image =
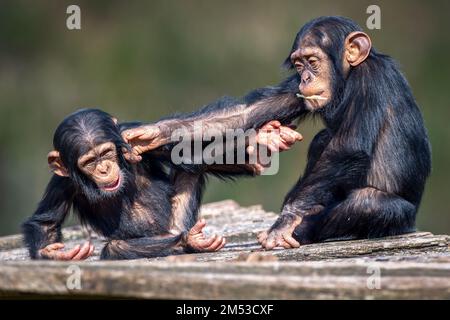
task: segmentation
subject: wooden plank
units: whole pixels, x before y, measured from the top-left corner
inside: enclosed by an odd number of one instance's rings
[[[6,262],[0,265],[0,294],[6,296],[32,294],[67,296],[96,296],[151,298],[208,299],[334,299],[338,298],[351,299],[384,299],[388,298],[405,299],[450,299],[450,264],[390,263],[305,262],[297,263],[289,262],[237,263],[221,264],[212,262],[206,263],[176,263],[139,261],[129,262],[81,262],[77,264],[82,272],[81,290],[69,290],[65,284],[68,278],[67,267],[72,263],[62,262],[32,261],[25,264],[17,262]],[[370,289],[368,283],[370,275],[369,269],[379,268],[380,276],[380,289]]]
[[[98,261],[98,255],[103,245],[103,238],[78,226],[63,229],[64,240],[69,247],[89,238],[96,246],[95,256],[86,261],[75,263],[82,272],[81,290],[69,290],[65,284],[69,276],[67,269],[74,262],[30,261],[26,250],[21,243],[21,236],[17,235],[0,238],[0,296],[14,297],[19,295],[68,297],[73,296],[202,299],[332,299],[338,298],[353,299],[385,299],[390,298],[409,299],[413,298],[428,299],[450,298],[450,263],[449,236],[420,232],[379,239],[329,242],[302,246],[298,249],[263,251],[255,241],[257,233],[268,228],[278,216],[274,213],[264,211],[261,206],[241,207],[235,201],[224,201],[203,206],[200,214],[208,220],[207,233],[225,234],[229,242],[222,252],[185,255],[133,261]],[[381,289],[370,289],[367,282],[371,274],[370,270],[379,270]]]
[[[329,242],[306,245],[296,249],[265,251],[261,250],[259,245],[255,242],[231,244],[224,250],[216,253],[192,255],[196,261],[229,261],[236,260],[242,253],[258,252],[263,256],[275,256],[280,260],[296,260],[298,261],[356,257],[361,256],[379,256],[426,254],[444,252],[448,252],[449,237],[445,235],[433,235],[429,233],[412,233],[414,234],[385,238],[364,240],[344,241]]]

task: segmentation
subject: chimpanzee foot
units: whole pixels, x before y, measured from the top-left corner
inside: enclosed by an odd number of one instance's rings
[[[270,250],[276,247],[282,247],[286,249],[293,248],[298,248],[300,245],[300,243],[292,237],[295,228],[300,224],[302,220],[299,216],[292,214],[282,214],[268,231],[261,232],[258,236],[258,241],[264,249]]]

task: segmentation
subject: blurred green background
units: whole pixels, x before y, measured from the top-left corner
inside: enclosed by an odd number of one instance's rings
[[[240,96],[253,88],[276,83],[285,75],[280,66],[299,27],[311,19],[323,15],[342,15],[350,17],[365,27],[367,5],[378,4],[381,8],[381,30],[366,30],[371,36],[375,47],[398,60],[411,85],[416,98],[423,111],[433,149],[433,169],[418,217],[418,228],[436,233],[450,233],[449,179],[450,141],[450,88],[450,1],[442,1],[229,1],[10,1],[0,0],[0,235],[18,232],[20,222],[34,211],[50,176],[45,156],[50,149],[54,129],[64,116],[80,107],[99,107],[123,120],[155,120],[170,113],[193,110],[225,94]],[[284,196],[304,169],[307,146],[322,124],[308,122],[299,128],[306,139],[289,152],[281,155],[281,170],[277,175],[241,180],[231,185],[212,180],[207,190],[205,202],[231,198],[245,205],[260,203],[268,210],[278,211]],[[66,9],[69,4],[78,4],[81,8],[82,31],[69,31],[66,27]]]

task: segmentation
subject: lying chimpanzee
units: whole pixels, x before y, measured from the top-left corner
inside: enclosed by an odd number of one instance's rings
[[[108,114],[96,109],[82,109],[70,115],[60,124],[55,133],[53,142],[55,150],[49,153],[48,162],[54,174],[36,211],[23,225],[25,240],[32,258],[37,259],[74,260],[85,259],[91,255],[94,248],[89,242],[65,252],[61,250],[64,246],[61,242],[61,226],[72,206],[82,222],[109,239],[101,253],[101,259],[132,259],[192,252],[204,252],[220,250],[225,244],[225,240],[222,236],[205,237],[202,231],[206,224],[203,219],[197,221],[199,207],[207,174],[217,174],[223,177],[255,174],[255,167],[249,164],[239,165],[176,165],[171,162],[169,147],[162,148],[143,154],[141,162],[131,161],[133,156],[121,136],[123,130],[140,125],[139,123],[119,123]],[[282,127],[284,147],[292,145],[296,140],[300,140],[299,134],[287,127]],[[280,137],[280,130],[273,135]]]

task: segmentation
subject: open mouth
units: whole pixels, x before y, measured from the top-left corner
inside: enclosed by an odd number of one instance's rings
[[[111,184],[107,185],[101,187],[102,190],[110,192],[115,191],[120,187],[121,181],[121,177],[119,174],[119,176],[115,182]]]
[[[302,98],[306,100],[327,100],[327,98],[321,96],[321,95],[324,92],[319,93],[321,94],[307,96],[303,95],[299,93],[298,93],[295,95],[299,98]]]

